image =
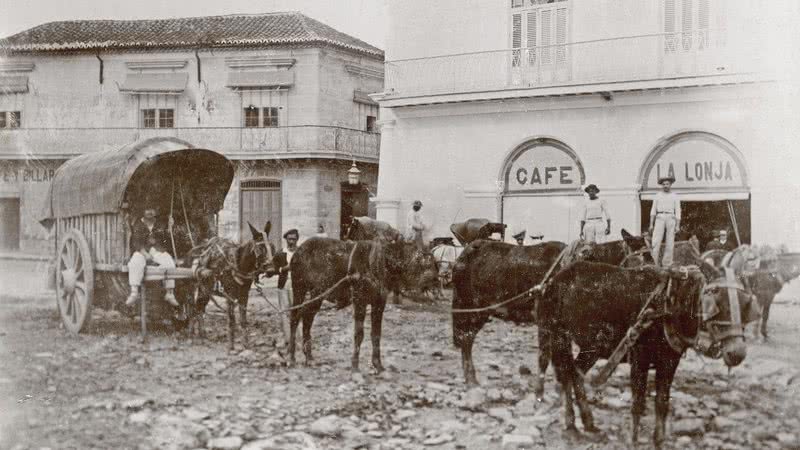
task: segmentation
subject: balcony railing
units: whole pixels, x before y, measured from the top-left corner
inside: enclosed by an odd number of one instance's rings
[[[420,96],[605,83],[613,83],[752,73],[761,67],[765,52],[759,40],[750,36],[746,39],[724,30],[702,30],[689,33],[671,33],[609,39],[565,44],[389,61],[385,68],[385,90],[388,99]]]
[[[168,136],[180,138],[198,147],[214,150],[235,158],[294,157],[315,157],[348,158],[377,162],[379,156],[380,134],[352,129],[328,126],[290,126],[265,128],[228,128],[214,127],[145,129],[137,128],[34,128],[0,129],[0,156],[35,157],[50,157],[75,155],[93,151],[119,148],[129,143],[156,136]]]

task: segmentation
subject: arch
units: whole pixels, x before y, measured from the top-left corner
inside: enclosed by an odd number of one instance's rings
[[[586,178],[582,163],[574,150],[566,144],[554,138],[541,136],[527,139],[515,147],[505,159],[499,178],[503,184],[503,196],[519,194],[580,192]]]
[[[749,185],[747,167],[743,155],[730,141],[710,132],[692,130],[676,133],[659,140],[643,162],[637,180],[643,192],[658,190],[657,177],[671,175],[676,177],[675,191],[696,192],[742,192],[749,191]]]

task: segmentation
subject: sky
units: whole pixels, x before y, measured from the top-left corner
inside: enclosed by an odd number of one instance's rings
[[[385,42],[385,5],[388,0],[68,0],[0,0],[0,37],[6,37],[37,25],[53,21],[83,19],[141,19],[187,17],[232,14],[247,14],[280,11],[299,11],[332,27],[382,49]]]

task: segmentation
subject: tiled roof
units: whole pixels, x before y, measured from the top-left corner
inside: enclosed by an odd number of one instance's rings
[[[177,48],[189,46],[214,47],[243,47],[303,44],[308,45],[331,45],[381,57],[385,54],[379,49],[298,12],[279,12],[248,15],[231,15],[187,18],[142,20],[83,20],[52,22],[40,25],[0,40],[0,51],[40,51],[85,50],[131,48]]]

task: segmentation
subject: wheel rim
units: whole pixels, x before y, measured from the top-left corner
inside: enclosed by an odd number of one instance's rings
[[[57,271],[57,300],[62,319],[67,329],[73,332],[79,332],[89,317],[93,291],[93,270],[87,245],[81,236],[72,229],[64,239],[59,253]]]

